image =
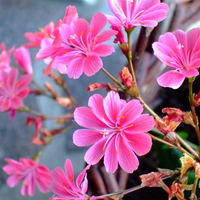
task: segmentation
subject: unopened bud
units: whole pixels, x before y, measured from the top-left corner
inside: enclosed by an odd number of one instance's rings
[[[56,92],[52,86],[49,82],[45,82],[44,84],[46,88],[53,96],[53,97],[57,97],[57,93]]]
[[[88,89],[86,90],[90,91],[93,91],[104,88],[108,88],[108,85],[107,84],[97,83],[93,83],[88,85]]]
[[[194,124],[193,116],[191,112],[191,111],[187,112],[186,111],[186,116],[185,114],[183,122],[192,126],[195,127],[195,122]]]
[[[129,89],[133,87],[134,80],[133,82],[132,75],[130,73],[128,68],[127,67],[123,67],[122,71],[119,73],[120,76],[123,84],[126,85],[127,88]]]
[[[72,102],[70,98],[66,97],[57,97],[56,100],[59,105],[64,107],[71,108],[72,104]]]
[[[176,144],[177,142],[177,136],[175,132],[168,132],[164,138],[166,141],[172,144]]]

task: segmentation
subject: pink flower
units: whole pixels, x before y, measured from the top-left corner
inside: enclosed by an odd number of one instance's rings
[[[63,24],[71,25],[74,21],[78,19],[78,14],[75,6],[68,6],[67,5],[65,14],[62,20],[58,20],[58,21],[54,29],[49,37],[47,37],[43,38],[40,42],[40,47],[41,47],[36,57],[36,59],[44,59],[44,62],[49,65],[47,67],[45,70],[45,75],[48,75],[50,72],[52,67],[53,68],[54,68],[63,74],[66,74],[66,65],[58,63],[55,62],[54,57],[53,55],[55,54],[62,43],[62,38],[59,31],[59,27]]]
[[[52,181],[53,179],[51,191],[54,193],[59,196],[54,196],[50,199],[55,200],[67,200],[65,199],[73,200],[77,199],[78,200],[85,200],[89,199],[87,195],[86,194],[88,186],[88,182],[86,176],[86,170],[90,169],[89,168],[89,165],[79,174],[76,180],[76,182],[75,184],[74,177],[74,173],[72,164],[71,160],[67,159],[65,163],[65,171],[59,167],[58,167],[51,171]]]
[[[7,51],[4,43],[1,43],[0,46],[1,51],[0,56],[0,70],[10,70],[10,61],[11,63],[10,55],[14,49],[14,47],[8,50]]]
[[[169,9],[168,5],[165,3],[160,3],[160,0],[107,0],[109,7],[116,17],[108,15],[106,15],[110,24],[117,26],[124,26],[125,30],[127,31],[137,26],[151,27],[155,27],[158,23],[166,18],[167,13]]]
[[[104,155],[104,162],[107,172],[111,173],[115,172],[119,164],[126,172],[131,173],[138,168],[139,162],[135,154],[140,156],[149,152],[152,145],[151,137],[144,132],[150,131],[154,125],[154,118],[146,114],[142,114],[143,108],[138,100],[131,100],[127,104],[125,100],[121,100],[118,94],[112,91],[104,98],[97,94],[90,97],[88,104],[90,108],[84,107],[79,107],[75,109],[74,116],[75,120],[79,125],[88,128],[86,129],[79,129],[74,132],[73,139],[74,144],[78,146],[83,146],[94,145],[85,153],[85,161],[89,164],[93,165],[99,162]]]
[[[26,39],[30,41],[30,42],[24,45],[24,46],[28,48],[39,47],[41,42],[43,38],[48,37],[50,37],[53,33],[54,29],[54,25],[55,26],[53,22],[51,22],[47,25],[39,32],[32,33],[30,32],[25,33],[25,35],[24,35]]]
[[[17,48],[14,53],[14,57],[16,62],[26,73],[31,74],[33,73],[32,65],[31,63],[30,52],[25,47],[21,46],[22,47]]]
[[[26,97],[29,93],[29,89],[30,90],[27,86],[31,81],[32,79],[31,75],[27,74],[22,76],[17,80],[18,72],[18,70],[13,68],[10,68],[10,71],[6,71],[4,70],[0,71],[0,111],[2,112],[10,110],[15,110],[22,106],[22,99]]]
[[[10,159],[6,158],[5,160],[8,164],[3,167],[3,169],[6,173],[10,175],[11,176],[7,179],[7,183],[10,188],[15,187],[18,183],[22,181],[21,194],[24,196],[33,196],[35,192],[35,185],[37,185],[37,186],[41,192],[46,193],[50,191],[50,185],[51,181],[50,170],[43,165],[39,165],[35,162],[32,160],[28,158],[20,158],[19,162],[12,159]]]
[[[37,53],[37,59],[43,59],[47,57],[51,57],[56,64],[63,64],[67,65],[65,72],[62,70],[63,73],[67,73],[70,78],[76,79],[80,77],[83,72],[88,76],[94,75],[104,65],[100,57],[107,56],[114,52],[114,48],[112,46],[105,44],[101,44],[110,39],[112,36],[117,34],[117,32],[113,30],[108,30],[101,33],[100,32],[104,27],[106,25],[107,21],[106,17],[102,13],[97,13],[93,16],[90,26],[85,19],[78,19],[73,21],[70,25],[66,24],[62,24],[59,29],[59,33],[62,39],[62,43],[61,46],[52,46],[48,48],[42,49]]]
[[[200,44],[200,28],[195,28],[186,33],[181,30],[178,30],[174,32],[170,32],[166,33],[160,37],[158,42],[153,43],[153,48],[155,56],[160,60],[166,65],[175,69],[165,73],[157,78],[158,84],[164,87],[169,87],[175,89],[179,88],[182,84],[185,78],[195,77],[199,75],[198,69],[200,66],[200,58],[199,60],[200,52],[199,46]]]

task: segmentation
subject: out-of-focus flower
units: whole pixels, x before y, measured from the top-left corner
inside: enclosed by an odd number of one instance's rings
[[[46,48],[39,51],[37,55],[37,59],[43,59],[47,57],[47,55],[53,59],[55,64],[63,64],[67,65],[67,66],[64,72],[62,67],[62,73],[66,73],[71,78],[76,79],[80,77],[82,73],[85,73],[88,77],[93,75],[104,65],[100,57],[110,55],[115,50],[112,46],[105,44],[101,44],[109,39],[118,32],[111,30],[105,31],[101,33],[100,32],[106,24],[107,20],[105,16],[101,13],[97,13],[93,16],[90,26],[85,19],[78,19],[73,21],[73,24],[70,25],[66,24],[62,24],[59,28],[59,33],[62,39],[62,43],[61,46]]]
[[[151,27],[155,27],[158,23],[166,18],[169,8],[167,4],[165,3],[161,3],[160,0],[107,0],[110,9],[116,17],[108,15],[106,15],[108,22],[112,25],[119,26],[123,26],[127,32],[128,31],[137,26]]]
[[[10,175],[11,176],[7,179],[7,183],[9,187],[14,187],[20,182],[22,182],[21,193],[24,196],[33,196],[35,192],[35,184],[41,192],[46,193],[50,191],[50,187],[51,181],[50,171],[47,167],[43,165],[39,165],[34,161],[28,158],[20,158],[19,162],[15,160],[6,158],[5,160],[8,164],[3,167],[3,169],[6,173]]]
[[[30,53],[25,47],[21,46],[22,47],[17,48],[14,53],[14,57],[16,62],[26,73],[31,74],[33,73],[33,70],[31,62]]]
[[[186,116],[186,113],[182,112],[180,109],[174,108],[165,108],[161,111],[164,113],[167,113],[167,117],[166,115],[162,120],[163,121],[157,120],[156,121],[156,128],[166,135],[167,133],[172,132],[177,128],[182,121],[184,121],[184,116]]]
[[[190,30],[190,31],[186,33],[182,30],[178,30],[174,32],[169,32],[159,37],[159,41],[154,43],[153,44],[154,55],[166,65],[175,69],[165,72],[164,74],[157,78],[158,84],[163,87],[169,87],[175,89],[179,88],[182,84],[185,78],[195,77],[199,75],[198,69],[200,66],[200,58],[199,60],[200,51],[199,47],[200,41],[200,28],[195,28]]]
[[[22,106],[22,99],[23,99],[29,94],[29,90],[30,90],[27,85],[31,82],[32,78],[31,75],[27,74],[22,76],[17,80],[18,72],[18,70],[13,68],[11,68],[10,71],[6,71],[4,70],[0,71],[0,111],[2,112],[10,110],[15,110]]]
[[[33,138],[32,139],[32,143],[37,145],[41,145],[44,144],[43,139],[42,141],[40,132],[42,128],[42,117],[38,117],[34,118],[30,117],[27,117],[26,125],[28,126],[35,125],[35,134]]]
[[[180,200],[187,200],[183,197],[185,196],[184,191],[187,190],[192,190],[192,185],[188,185],[180,183],[179,181],[175,181],[170,187],[169,190],[170,188],[170,193],[169,191],[168,195],[169,193],[168,200],[170,200],[174,197],[175,197]]]
[[[114,41],[114,43],[118,43],[119,42],[121,44],[127,43],[126,42],[124,38],[124,34],[121,26],[119,26],[112,24],[110,28],[113,30],[118,31],[118,32]]]
[[[195,160],[187,154],[185,153],[184,152],[183,157],[180,158],[181,164],[181,175],[180,175],[181,177],[186,173],[189,168],[193,168],[195,165]]]
[[[142,180],[142,186],[151,187],[161,187],[162,178],[163,174],[160,172],[152,172],[148,174],[144,174],[140,176],[141,182]]]
[[[0,70],[4,70],[9,71],[10,69],[10,61],[11,63],[10,59],[10,55],[14,49],[14,47],[8,50],[7,51],[4,43],[1,43],[0,46],[1,53],[0,54]]]
[[[65,171],[59,167],[58,167],[51,171],[52,183],[51,189],[53,193],[57,195],[52,197],[51,200],[68,200],[66,199],[72,200],[76,200],[74,199],[81,200],[88,200],[89,198],[90,197],[86,194],[88,187],[88,181],[86,175],[86,170],[88,170],[90,166],[89,165],[85,167],[85,168],[78,176],[75,183],[74,177],[74,173],[73,168],[71,161],[72,160],[67,159],[65,163]]]
[[[34,33],[28,32],[24,34],[25,38],[30,41],[29,43],[22,45],[28,48],[39,47],[40,47],[41,42],[43,38],[47,37],[51,37],[53,33],[55,26],[53,22],[51,22],[43,28],[40,32],[36,32]]]
[[[110,87],[106,84],[100,83],[93,83],[88,85],[88,89],[86,90],[90,91],[93,91],[104,88],[108,88]]]
[[[107,172],[114,173],[118,167],[118,163],[126,172],[131,173],[138,168],[139,162],[135,154],[140,156],[149,152],[152,145],[151,137],[145,133],[151,130],[154,125],[154,121],[153,117],[146,114],[142,114],[143,108],[138,100],[132,100],[127,103],[125,100],[121,100],[117,92],[110,91],[104,99],[101,95],[96,94],[90,97],[88,104],[90,108],[86,107],[77,107],[74,113],[75,121],[81,126],[82,126],[88,129],[79,129],[74,132],[73,139],[74,144],[78,146],[83,146],[94,145],[85,153],[85,161],[89,164],[93,165],[99,162],[104,155],[104,162]]]

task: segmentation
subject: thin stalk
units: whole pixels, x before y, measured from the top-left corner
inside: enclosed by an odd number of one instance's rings
[[[36,116],[41,117],[42,117],[43,120],[53,119],[66,118],[73,118],[73,114],[72,113],[68,113],[64,115],[56,116],[46,116],[43,114],[37,111],[32,110],[28,107],[26,106],[22,106],[24,107],[21,107],[17,110],[20,112],[25,112],[30,113]]]
[[[118,81],[117,80],[117,79],[110,74],[106,69],[102,67],[101,70],[112,80],[118,85],[122,88],[124,88],[125,89],[123,84]]]
[[[53,95],[48,94],[40,85],[33,80],[32,81],[32,82],[37,88],[40,92],[42,94],[50,98],[53,98],[54,99]]]
[[[136,186],[132,188],[127,189],[122,191],[119,191],[117,192],[104,195],[98,196],[99,198],[106,197],[112,197],[110,198],[115,197],[117,196],[121,198],[127,194],[134,192],[143,188],[145,187],[147,186],[145,186],[141,184],[141,185]],[[162,178],[162,181],[171,177],[169,176],[167,177]]]
[[[128,32],[127,33],[127,37],[128,45],[128,49],[129,49],[127,57],[128,59],[130,73],[131,73],[133,80],[135,83],[136,85],[136,78],[133,65],[132,61],[132,57],[131,44],[131,36],[130,38],[132,31]]]
[[[177,134],[177,138],[182,145],[186,148],[194,155],[196,155],[194,156],[198,158],[199,157],[197,152],[192,148],[190,148],[192,147],[188,144]]]
[[[198,178],[196,178],[194,182],[191,194],[189,198],[191,200],[197,200],[196,193],[197,186],[198,182]]]
[[[194,123],[195,125],[195,129],[197,136],[199,145],[200,143],[200,134],[199,123],[198,116],[197,118],[195,107],[191,104],[194,102],[193,91],[193,81],[190,81],[189,79],[189,100],[192,114]]]

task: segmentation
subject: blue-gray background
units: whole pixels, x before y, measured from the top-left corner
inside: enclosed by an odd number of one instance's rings
[[[13,46],[17,47],[27,42],[23,36],[25,32],[36,32],[40,28],[45,26],[51,21],[56,23],[58,19],[62,19],[67,5],[76,5],[80,17],[90,20],[94,13],[100,11],[104,13],[110,13],[107,5],[106,0],[25,0],[0,0],[0,43],[3,42],[6,44],[7,50]],[[0,113],[0,167],[6,164],[3,158],[7,157],[15,159],[19,159],[21,157],[30,157],[34,155],[38,148],[38,147],[30,143],[30,141],[33,136],[34,128],[26,127],[25,125],[27,114],[22,113],[18,113],[14,120],[10,121],[7,113]],[[83,157],[85,150],[84,148],[77,148],[72,143],[71,136],[74,130],[70,130],[67,134],[56,137],[55,141],[46,148],[41,158],[41,162],[47,165],[51,170],[57,166],[63,167],[66,158],[72,159],[75,167],[75,172],[78,173],[82,170],[84,163]],[[83,75],[79,80],[73,80],[66,77],[67,84],[70,90],[77,100],[80,105],[87,105],[88,97],[94,93],[87,92],[87,85],[91,83],[98,82],[106,83],[110,80],[100,71],[94,76],[89,78]],[[22,197],[20,194],[20,185],[12,189],[5,184],[7,176],[0,168],[0,200],[9,200],[13,199],[18,200],[31,199],[36,200],[48,199],[52,194],[41,194],[37,191],[35,197]],[[63,110],[58,108],[53,102],[49,102],[47,98],[36,98],[32,97],[25,100],[25,103],[30,106],[47,114],[63,114]],[[117,52],[108,57],[103,59],[105,68],[115,76],[119,73],[120,69],[125,63],[125,59],[123,56],[119,56],[120,52]],[[34,71],[34,78],[42,85],[44,79],[41,70],[45,66],[42,61],[35,61],[34,57],[37,51],[35,48],[32,52]],[[53,128],[52,122],[45,124],[46,128]]]

